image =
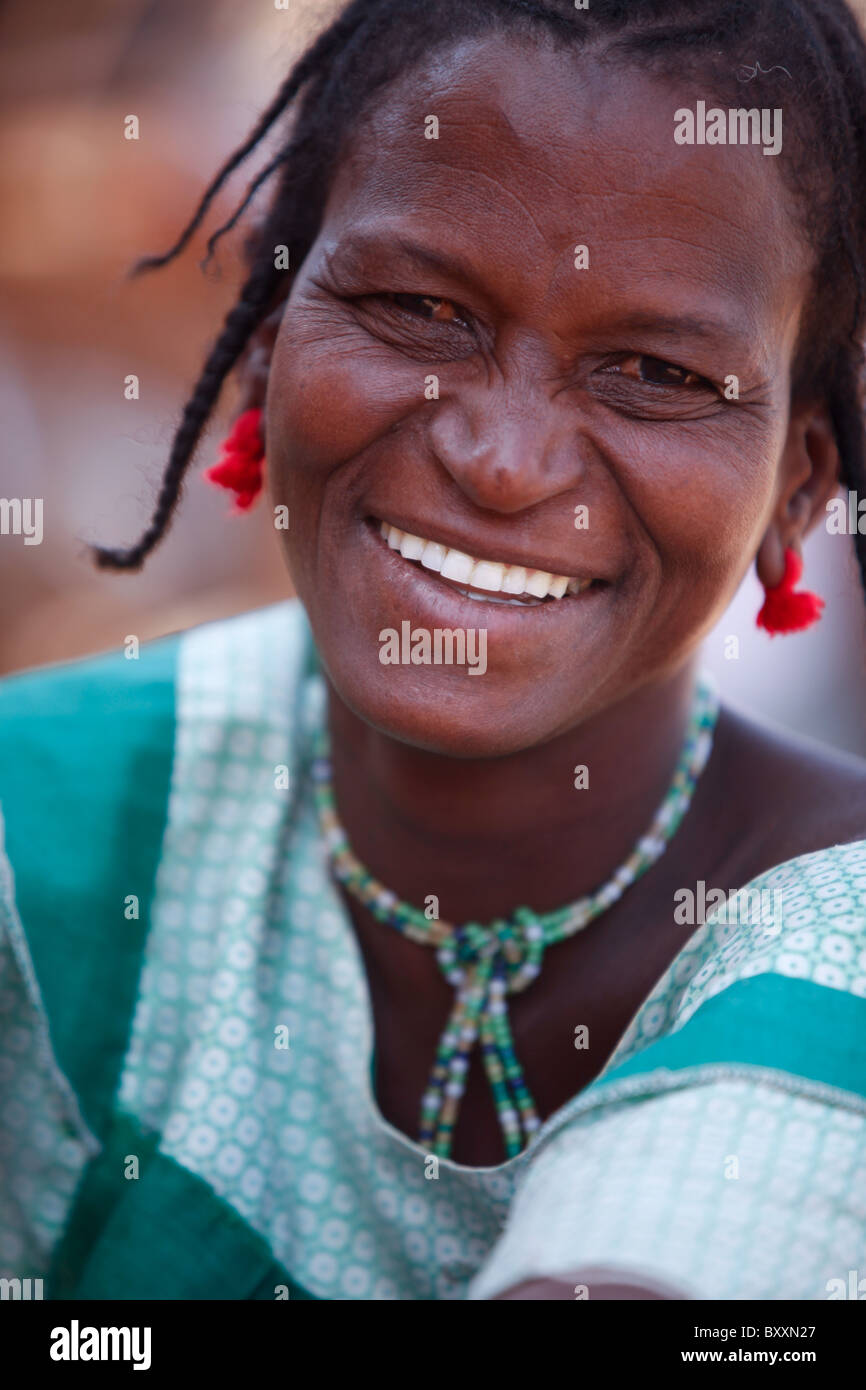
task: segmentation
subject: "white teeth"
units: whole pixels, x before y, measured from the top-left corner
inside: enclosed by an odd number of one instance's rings
[[[383,521],[380,525],[380,533],[392,550],[398,550],[402,556],[454,582],[468,585],[487,594],[529,595],[538,600],[547,598],[560,599],[567,594],[579,594],[592,583],[590,579],[580,580],[520,566],[475,559],[466,553],[403,531]],[[517,599],[500,599],[491,601],[513,602]]]
[[[404,532],[399,546],[400,552],[403,557],[410,560],[420,560],[426,545],[425,541],[418,537]]]
[[[520,594],[524,592],[526,582],[527,572],[523,566],[509,566],[505,572],[502,584],[502,591],[511,594]]]
[[[441,568],[441,573],[444,578],[459,582],[468,581],[473,570],[475,563],[471,556],[457,550],[449,549]]]
[[[446,548],[437,542],[428,541],[425,545],[421,558],[421,563],[424,567],[436,572],[440,572],[446,556]]]
[[[547,596],[554,577],[548,573],[536,570],[529,573],[527,577],[525,591],[539,598],[543,598]]]
[[[469,581],[472,587],[491,592],[500,592],[505,570],[505,566],[499,563],[484,561],[478,561],[475,565]]]

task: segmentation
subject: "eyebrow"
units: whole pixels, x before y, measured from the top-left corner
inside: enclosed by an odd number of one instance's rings
[[[669,339],[692,337],[711,342],[721,339],[740,340],[749,333],[747,326],[738,318],[714,317],[688,314],[678,315],[663,314],[657,315],[645,312],[630,314],[617,321],[617,328],[629,332],[650,334]]]
[[[463,280],[470,280],[476,274],[470,264],[458,257],[423,246],[401,233],[389,231],[376,235],[354,232],[349,234],[334,247],[329,258],[336,260],[342,257],[359,259],[374,252],[380,252],[389,258],[397,257]]]
[[[404,260],[467,283],[478,277],[471,264],[458,256],[426,247],[400,232],[389,230],[378,234],[350,233],[332,250],[331,257],[336,260],[344,256],[350,261],[380,251],[388,259]],[[716,344],[719,340],[739,342],[753,332],[739,316],[731,317],[683,313],[679,315],[636,310],[625,314],[610,326],[619,332],[642,333],[670,340],[693,338]]]

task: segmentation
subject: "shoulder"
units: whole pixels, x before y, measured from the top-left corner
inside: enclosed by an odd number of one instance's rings
[[[758,875],[719,904],[708,901],[709,915],[676,960],[671,974],[679,983],[672,996],[672,1027],[674,1032],[710,1005],[721,1020],[725,1045],[757,1049],[747,1059],[769,1065],[781,1055],[803,1054],[791,1071],[865,1094],[860,1043],[866,1018],[866,838],[791,858]],[[728,1051],[714,1060],[735,1060]]]
[[[720,728],[727,814],[736,844],[729,869],[718,881],[738,888],[727,890],[727,902],[685,948],[680,966],[689,983],[681,1002],[685,1015],[732,983],[774,976],[824,987],[863,1003],[866,993],[866,760],[726,710]],[[857,1009],[857,1026],[862,1026],[862,1010]]]
[[[74,775],[93,775],[120,763],[129,771],[129,759],[146,760],[172,741],[183,694],[198,672],[200,687],[212,690],[220,684],[249,691],[253,684],[265,688],[279,668],[296,681],[310,657],[311,642],[299,603],[287,602],[203,625],[142,644],[140,648],[123,647],[72,661],[15,673],[0,680],[0,803],[23,783],[37,790],[39,766],[51,766],[55,779],[66,765]]]
[[[0,726],[4,733],[0,749],[0,764],[7,769],[21,759],[22,747],[16,740],[38,740],[45,744],[62,745],[74,724],[80,736],[105,731],[104,719],[135,714],[166,703],[173,689],[180,635],[175,635],[143,645],[140,650],[119,649],[67,662],[15,673],[0,680]]]
[[[30,925],[54,917],[59,902],[81,906],[126,884],[125,894],[140,892],[158,856],[181,734],[187,745],[229,748],[243,757],[243,742],[259,730],[282,734],[311,659],[312,644],[299,603],[283,603],[146,643],[132,656],[123,649],[7,677],[0,684],[0,823],[22,910],[27,906]]]
[[[132,660],[121,650],[15,674],[0,681],[0,802],[7,820],[55,805],[67,790],[93,788],[94,780],[134,757],[138,749],[170,740],[173,725],[175,672],[180,638],[174,636],[143,646]]]
[[[108,811],[112,804],[133,801],[139,807],[167,795],[167,776],[179,721],[209,716],[227,727],[252,720],[268,722],[272,712],[287,708],[315,659],[310,633],[300,603],[289,601],[200,626],[143,644],[139,649],[122,648],[73,661],[16,673],[0,681],[0,810],[19,841],[44,843],[49,832],[76,818],[88,803]]]
[[[144,643],[138,651],[119,650],[13,675],[0,681],[0,821],[20,898],[31,899],[31,922],[56,902],[78,903],[126,875],[135,862],[152,864],[164,827],[179,727],[186,715],[227,727],[286,695],[286,685],[296,681],[308,649],[294,604],[281,604]],[[281,684],[274,678],[278,667],[287,677]]]
[[[748,857],[743,860],[743,877],[752,877],[785,861],[820,850],[866,839],[866,759],[745,716],[740,712],[725,707],[719,722],[717,745],[724,776],[725,797],[732,824],[750,827]]]
[[[98,948],[116,930],[118,906],[129,893],[146,900],[165,816],[175,728],[175,681],[180,639],[174,636],[143,645],[135,658],[127,658],[123,649],[9,676],[0,682],[0,845],[12,870],[15,903],[39,969],[47,967],[60,980],[87,938]]]

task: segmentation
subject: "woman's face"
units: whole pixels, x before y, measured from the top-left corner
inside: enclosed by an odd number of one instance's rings
[[[725,608],[754,555],[785,487],[791,364],[808,271],[774,159],[755,146],[683,146],[674,141],[674,111],[696,103],[689,89],[524,42],[493,38],[462,43],[409,74],[358,127],[338,170],[318,238],[295,278],[271,361],[266,420],[268,463],[275,501],[289,506],[288,560],[326,668],[343,700],[373,726],[419,746],[458,756],[502,755],[542,743],[679,666]],[[435,630],[468,633],[466,664],[402,664],[402,656],[436,654]],[[380,523],[434,545],[424,558],[433,565],[455,550],[443,576],[388,546]],[[546,596],[533,570],[578,581],[561,597]],[[525,569],[531,592],[510,603]]]

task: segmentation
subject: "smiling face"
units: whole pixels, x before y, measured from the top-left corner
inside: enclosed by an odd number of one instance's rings
[[[444,50],[392,89],[358,128],[335,177],[319,234],[293,284],[271,361],[266,418],[268,465],[275,501],[289,505],[291,522],[284,535],[292,574],[332,681],[345,702],[371,724],[413,744],[450,754],[481,756],[517,751],[548,740],[682,665],[735,592],[801,459],[788,449],[791,362],[809,273],[775,164],[756,147],[684,146],[674,142],[674,110],[694,102],[681,89],[537,43],[490,37]],[[382,664],[382,633],[408,622],[411,630],[486,630],[486,671],[448,664]],[[425,117],[438,117],[438,139],[425,138]],[[738,378],[739,399],[724,398],[729,377]]]

